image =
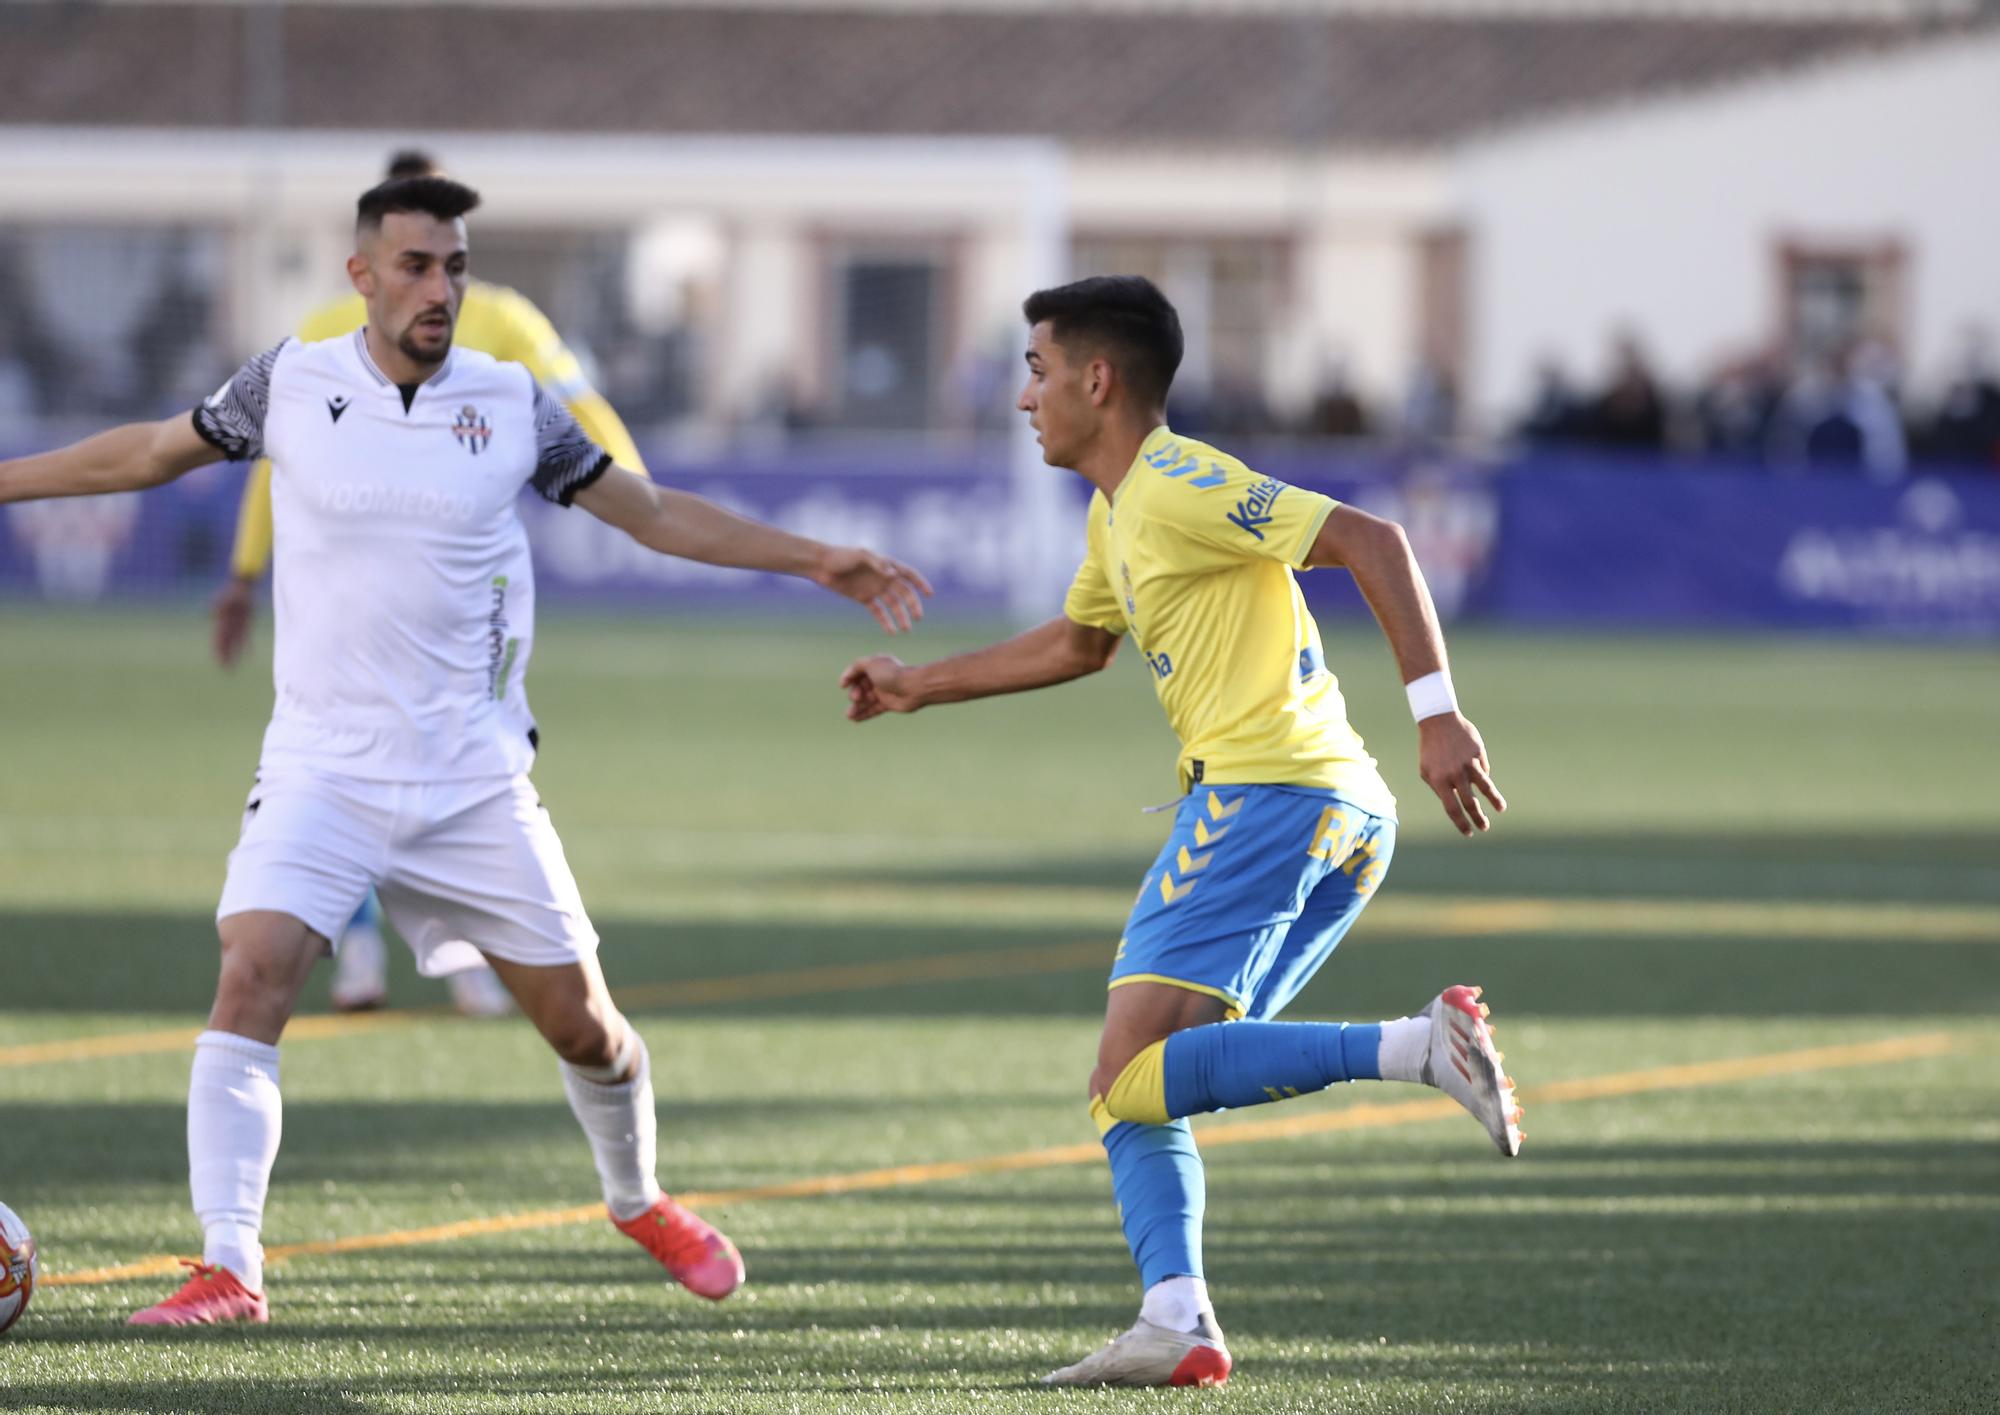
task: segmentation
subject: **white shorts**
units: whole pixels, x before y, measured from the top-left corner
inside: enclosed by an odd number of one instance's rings
[[[256,909],[293,915],[335,945],[371,886],[376,889],[386,914],[412,949],[423,976],[439,977],[476,965],[481,952],[526,965],[553,967],[593,954],[598,942],[552,824],[527,776],[432,783],[379,782],[289,769],[261,777],[248,798],[239,842],[231,853],[217,919]]]

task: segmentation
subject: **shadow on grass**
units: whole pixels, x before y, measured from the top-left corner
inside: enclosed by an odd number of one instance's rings
[[[578,1175],[590,1174],[585,1140],[558,1089],[546,1101],[434,1100],[285,1101],[279,1185],[330,1182],[349,1185],[435,1183],[441,1193],[473,1172],[528,1156],[567,1156]],[[759,1148],[794,1132],[818,1155],[827,1145],[888,1122],[909,1128],[914,1146],[930,1125],[959,1121],[968,1102],[964,1093],[917,1100],[852,1094],[783,1099],[739,1095],[706,1098],[661,1095],[661,1146],[681,1188],[707,1190],[784,1182],[820,1175],[835,1160],[790,1163],[748,1174],[735,1167],[725,1174],[675,1154],[682,1138],[748,1134]],[[54,1199],[71,1185],[118,1181],[179,1183],[185,1179],[186,1111],[182,1101],[80,1103],[69,1099],[45,1102],[0,1102],[0,1135],[36,1136],[33,1173],[16,1179],[13,1196],[30,1187]],[[1042,1093],[979,1092],[975,1103],[985,1111],[1056,1110],[1077,1122],[1071,1129],[1090,1134],[1069,1087]]]
[[[796,1415],[800,1412],[956,1415],[965,1410],[1057,1411],[1170,1407],[1139,1392],[1092,1394],[1039,1387],[1036,1370],[1083,1354],[1079,1338],[1051,1347],[1038,1363],[959,1357],[957,1365],[928,1381],[912,1378],[907,1363],[845,1360],[840,1377],[802,1364],[796,1373],[689,1378],[663,1365],[659,1373],[623,1377],[598,1369],[585,1374],[558,1362],[506,1379],[478,1369],[454,1376],[376,1376],[352,1380],[205,1376],[197,1388],[175,1380],[27,1383],[9,1390],[11,1408],[75,1412],[182,1412],[186,1415],[334,1415],[402,1409],[479,1412],[562,1410],[661,1411],[692,1415]],[[1706,1363],[1678,1372],[1644,1360],[1609,1363],[1594,1348],[1567,1346],[1530,1353],[1469,1353],[1440,1364],[1356,1352],[1336,1360],[1238,1359],[1237,1373],[1227,1390],[1169,1399],[1173,1408],[1197,1398],[1203,1407],[1294,1415],[1330,1415],[1338,1411],[1427,1412],[1448,1406],[1477,1415],[1713,1415],[1720,1410],[1760,1415],[1878,1415],[1884,1411],[1954,1415],[1985,1408],[1986,1387],[1957,1368],[1938,1369],[1908,1351],[1833,1361],[1803,1372],[1770,1357],[1749,1372],[1731,1363]],[[217,1339],[218,1351],[241,1338]]]
[[[1334,1389],[1354,1387],[1370,1408],[1505,1411],[1964,1411],[1978,1408],[1989,1372],[1990,1294],[1982,1277],[2000,1236],[1993,1147],[1973,1141],[1794,1141],[1556,1146],[1523,1165],[1412,1163],[1404,1180],[1379,1161],[1364,1179],[1343,1179],[1323,1146],[1236,1152],[1211,1177],[1208,1275],[1240,1362],[1236,1397],[1255,1410],[1331,1410]],[[748,1247],[758,1302],[694,1303],[596,1231],[556,1230],[534,1244],[531,1282],[523,1282],[523,1248],[496,1241],[311,1260],[280,1272],[270,1329],[158,1333],[141,1339],[173,1377],[7,1381],[5,1403],[68,1410],[375,1410],[387,1405],[489,1411],[540,1408],[566,1391],[581,1409],[948,1409],[951,1393],[1021,1390],[1021,1408],[1044,1408],[1022,1383],[1128,1323],[1136,1296],[1100,1175],[1053,1195],[996,1181],[947,1186],[953,1196],[988,1206],[976,1221],[909,1194],[854,1196],[797,1210],[800,1238]],[[114,1314],[63,1308],[58,1300],[9,1337],[9,1350],[100,1360]],[[408,1373],[243,1376],[244,1368],[297,1360],[300,1348],[335,1368],[358,1350],[408,1361]],[[838,1223],[834,1242],[812,1242],[811,1224]]]
[[[1505,822],[1478,840],[1405,840],[1397,850],[1387,886],[1399,893],[1538,896],[1584,899],[1628,897],[1701,900],[1914,901],[1935,904],[2000,904],[2000,874],[1991,864],[2000,854],[2000,832],[1896,832],[1889,834],[1728,831],[1681,833],[1509,834]],[[1151,860],[1143,853],[1121,852],[996,865],[959,864],[894,871],[839,871],[840,882],[1050,885],[1135,889]],[[1413,801],[1404,810],[1426,808]]]
[[[1991,1014],[1983,980],[2000,975],[2000,934],[1991,943],[1670,935],[1371,939],[1367,917],[1295,1004],[1290,1015],[1365,1018],[1406,1015],[1448,981],[1479,981],[1495,1005],[1514,1017],[1600,1017],[1613,997],[1622,1015],[1774,1017]],[[702,1018],[811,1016],[1099,1016],[1113,939],[1104,939],[1102,957],[1076,929],[829,924],[816,926],[707,923],[660,928],[620,923],[604,927],[604,954],[614,990],[689,980],[951,956],[976,962],[981,954],[1056,947],[1073,950],[1074,963],[1026,973],[999,957],[992,976],[827,990],[804,980],[793,995],[698,1005]],[[134,1026],[166,1026],[161,1017],[196,1026],[213,993],[214,945],[209,922],[183,915],[0,914],[0,973],[7,980],[7,1006],[22,1015],[74,1012],[133,1014]],[[413,977],[407,957],[396,949],[391,999],[435,1007],[439,986]],[[330,969],[320,968],[308,989],[303,1013],[321,1010]],[[633,1008],[635,1015],[691,1015],[650,1002]]]
[[[1280,1146],[1213,1176],[1208,1276],[1241,1365],[1233,1399],[1254,1410],[1334,1410],[1345,1388],[1370,1409],[1518,1411],[1969,1411],[1987,1391],[1990,1301],[1979,1276],[2000,1235],[2000,1214],[1967,1199],[1992,1192],[1994,1153],[1972,1140],[1836,1145],[1804,1141],[1555,1147],[1543,1168],[1429,1167],[1400,1194],[1392,1176],[1327,1187],[1325,1156]],[[946,1409],[952,1392],[1021,1391],[1019,1408],[1058,1408],[1022,1384],[1050,1365],[1079,1355],[1129,1321],[1135,1297],[1105,1194],[1025,1208],[1004,1184],[971,1186],[1011,1221],[974,1228],[887,1195],[848,1218],[838,1250],[804,1241],[751,1248],[758,1303],[697,1304],[587,1243],[555,1234],[538,1247],[534,1284],[523,1287],[519,1248],[469,1243],[354,1276],[302,1266],[275,1282],[276,1322],[269,1330],[161,1333],[145,1341],[182,1367],[227,1361],[232,1372],[216,1379],[11,1381],[8,1400],[74,1410],[368,1410],[386,1403],[498,1411],[539,1407],[566,1390],[586,1409]],[[240,1371],[303,1343],[333,1365],[359,1347],[428,1368],[457,1359],[458,1373],[243,1377]],[[106,1317],[54,1310],[18,1333],[28,1347],[87,1349],[103,1340]],[[468,1287],[521,1295],[505,1308],[450,1299]],[[446,1296],[411,1310],[398,1301],[405,1288]],[[586,1293],[583,1302],[547,1302],[551,1289]],[[588,1336],[588,1372],[572,1356]]]
[[[204,1375],[198,1381],[165,1379],[147,1381],[70,1379],[58,1382],[10,1382],[6,1389],[7,1408],[78,1412],[185,1412],[194,1415],[258,1415],[275,1411],[299,1412],[303,1415],[354,1415],[381,1410],[380,1398],[388,1393],[379,1382],[347,1382],[274,1377],[235,1377]],[[217,1345],[232,1339],[232,1334],[208,1339]]]

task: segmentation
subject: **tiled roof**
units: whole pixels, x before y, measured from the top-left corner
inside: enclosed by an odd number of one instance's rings
[[[1082,142],[1228,146],[1305,141],[1346,148],[1421,148],[1552,110],[1720,82],[1853,49],[1950,31],[1954,22],[1879,18],[1797,20],[1273,13],[988,11],[929,13],[811,9],[375,7],[300,2],[281,6],[0,4],[0,124],[238,126],[265,116],[294,128],[587,132],[1046,135]],[[252,74],[247,56],[278,35],[277,72]]]

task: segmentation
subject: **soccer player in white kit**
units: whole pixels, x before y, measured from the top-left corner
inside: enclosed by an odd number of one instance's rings
[[[759,524],[636,475],[604,475],[612,462],[521,366],[451,346],[469,263],[464,216],[478,204],[476,192],[442,177],[388,180],[360,197],[350,277],[369,308],[363,331],[312,345],[290,340],[250,361],[194,414],[117,428],[57,451],[0,463],[0,502],[147,488],[218,460],[273,456],[276,530],[274,711],[217,912],[222,958],[215,1001],[192,1064],[188,1126],[191,1190],[205,1251],[180,1291],[129,1319],[145,1326],[269,1319],[262,1278],[261,1216],[280,1133],[278,1042],[306,979],[371,885],[429,976],[482,952],[559,1058],[566,1094],[588,1138],[612,1220],[698,1295],[721,1299],[742,1283],[744,1264],[730,1240],[662,1193],[655,1176],[655,1110],[646,1047],[612,1002],[596,958],[597,940],[554,830],[528,779],[537,737],[522,687],[533,639],[534,577],[516,499],[525,484],[556,504],[579,506],[662,554],[800,576],[865,605],[887,631],[910,627],[929,587],[915,570],[863,549],[833,547]]]

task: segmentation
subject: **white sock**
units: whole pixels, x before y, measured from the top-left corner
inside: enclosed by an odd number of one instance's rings
[[[204,1229],[204,1262],[229,1269],[253,1292],[261,1292],[263,1251],[259,1236],[271,1171],[279,1148],[282,1115],[278,1048],[239,1035],[210,1030],[198,1036],[190,1083],[187,1129],[191,1192],[195,1212]]]
[[[641,1038],[628,1028],[629,1047],[636,1055],[636,1073],[626,1082],[608,1084],[587,1070],[561,1062],[564,1086],[571,1106],[589,1141],[607,1205],[614,1218],[624,1222],[645,1213],[659,1199],[661,1191],[656,1178],[656,1117],[648,1054]],[[614,1065],[610,1073],[616,1075],[625,1068]]]
[[[355,924],[344,933],[339,942],[339,954],[353,960],[353,966],[377,973],[385,971],[387,966],[387,944],[381,932],[371,924]]]
[[[1198,1328],[1204,1313],[1212,1315],[1213,1309],[1205,1280],[1188,1276],[1176,1276],[1164,1279],[1152,1285],[1144,1295],[1140,1316],[1142,1320],[1178,1332],[1192,1332]]]
[[[1421,1071],[1429,1046],[1432,1023],[1427,1017],[1405,1018],[1381,1023],[1381,1038],[1378,1054],[1378,1071],[1382,1079],[1422,1083]]]

